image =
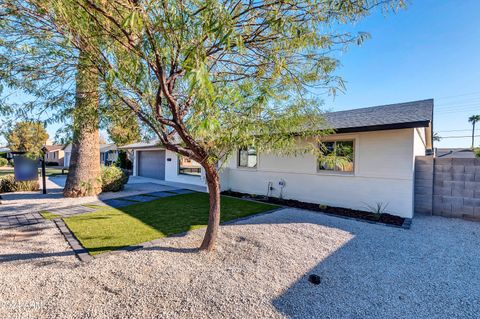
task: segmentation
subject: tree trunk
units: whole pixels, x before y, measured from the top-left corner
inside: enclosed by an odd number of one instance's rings
[[[213,165],[207,165],[204,166],[206,172],[206,176],[209,194],[209,200],[210,204],[209,213],[209,219],[208,224],[204,238],[202,243],[200,247],[200,250],[210,251],[214,249],[216,240],[217,238],[220,221],[220,183],[219,174],[217,168]]]
[[[77,197],[98,195],[101,191],[99,136],[99,101],[98,86],[99,84],[98,71],[90,62],[84,52],[80,52],[77,66],[75,108],[73,114],[73,138],[70,165],[64,192],[64,197]]]
[[[475,124],[476,124],[474,120],[472,123],[473,126],[472,131],[472,144],[471,148],[473,149],[474,148],[475,132]]]

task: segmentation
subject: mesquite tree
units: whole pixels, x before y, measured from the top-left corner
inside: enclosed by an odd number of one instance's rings
[[[196,161],[204,167],[210,199],[209,223],[200,249],[211,250],[214,246],[220,220],[220,191],[219,168],[237,148],[254,146],[261,152],[301,152],[316,149],[321,114],[317,100],[312,93],[342,87],[342,80],[332,74],[338,63],[334,53],[364,39],[366,34],[352,34],[342,31],[342,25],[361,18],[379,5],[385,10],[404,5],[401,0],[384,1],[376,0],[258,0],[161,0],[157,1],[125,0],[65,0],[61,1],[49,1],[49,15],[53,16],[60,32],[74,43],[78,37],[87,42],[85,53],[101,78],[101,86],[106,98],[123,101],[141,120],[153,130],[165,148]],[[312,143],[300,148],[296,142],[305,136]]]

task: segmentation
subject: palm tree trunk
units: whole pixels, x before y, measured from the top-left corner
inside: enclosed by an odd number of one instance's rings
[[[471,147],[472,149],[474,148],[475,132],[475,126],[476,122],[474,120],[472,123],[473,128],[472,129],[472,143]]]
[[[66,183],[64,190],[64,196],[69,197],[79,197],[96,195],[101,192],[100,169],[99,130],[99,101],[98,86],[99,84],[98,71],[90,62],[85,52],[81,51],[77,62],[76,93],[75,108],[73,116],[73,125],[74,129],[70,165]]]

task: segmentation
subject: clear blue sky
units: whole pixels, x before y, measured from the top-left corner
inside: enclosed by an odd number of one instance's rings
[[[385,16],[379,13],[368,17],[355,26],[356,30],[369,32],[372,38],[359,47],[353,47],[342,56],[341,61],[344,66],[337,72],[348,82],[346,94],[339,94],[334,101],[330,98],[325,101],[327,106],[335,110],[340,110],[431,98],[435,98],[434,130],[442,136],[462,136],[471,134],[471,126],[467,120],[471,114],[480,114],[480,1],[476,0],[449,1],[427,0],[413,0],[406,10],[402,10],[395,15],[389,14]],[[436,147],[469,147],[471,138],[445,138],[440,143],[436,143]],[[480,144],[480,136],[475,143]]]
[[[384,16],[380,12],[370,16],[354,26],[354,30],[370,32],[372,38],[359,47],[353,47],[341,56],[342,67],[336,72],[347,81],[347,91],[336,96],[335,100],[329,97],[324,98],[326,108],[333,111],[423,99],[435,98],[434,130],[442,136],[470,136],[471,125],[466,120],[471,114],[480,114],[480,0],[449,1],[427,0],[413,0],[406,10]],[[436,147],[470,147],[470,137],[464,138],[444,138]],[[59,125],[48,127],[49,134],[53,137]],[[480,144],[480,136],[476,143]]]

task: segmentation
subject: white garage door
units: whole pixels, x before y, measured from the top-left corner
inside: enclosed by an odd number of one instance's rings
[[[158,179],[163,180],[165,179],[165,151],[140,151],[136,154],[138,154],[138,175],[140,176]]]

